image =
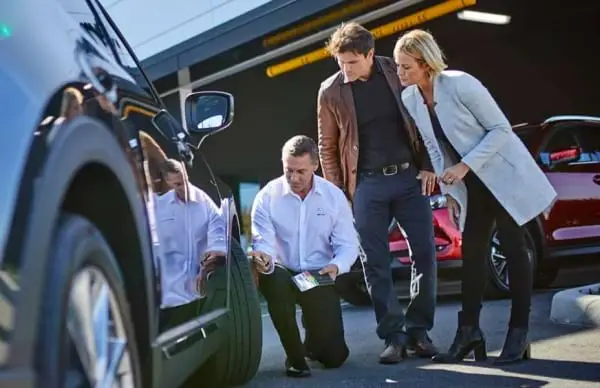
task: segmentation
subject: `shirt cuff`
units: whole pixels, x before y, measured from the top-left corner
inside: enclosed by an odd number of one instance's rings
[[[330,264],[335,264],[338,268],[338,276],[342,274],[344,274],[350,272],[351,267],[354,262],[354,260],[352,263],[348,264],[348,260],[342,259],[336,259],[338,258],[331,260]]]

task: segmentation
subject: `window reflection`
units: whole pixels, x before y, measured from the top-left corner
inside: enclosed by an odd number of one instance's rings
[[[169,190],[155,199],[157,231],[163,254],[161,265],[162,279],[163,306],[170,307],[187,303],[195,299],[205,297],[208,289],[206,285],[215,269],[224,263],[227,249],[226,234],[226,222],[220,210],[208,195],[189,181],[183,164],[173,159],[167,159],[160,165],[160,172]]]

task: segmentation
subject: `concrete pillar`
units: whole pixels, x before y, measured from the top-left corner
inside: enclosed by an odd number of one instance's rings
[[[184,104],[186,96],[192,92],[190,74],[189,67],[185,67],[177,72],[178,83],[179,89],[178,91],[180,103],[180,109],[183,127],[187,130],[187,124],[185,114],[185,104]]]

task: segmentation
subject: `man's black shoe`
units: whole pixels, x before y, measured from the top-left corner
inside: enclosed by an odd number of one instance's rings
[[[425,331],[419,331],[417,332],[410,333],[410,339],[407,345],[408,350],[414,353],[417,357],[426,358],[430,358],[440,353],[428,335]]]
[[[298,363],[300,365],[292,365],[287,358],[285,363],[286,369],[286,375],[289,377],[299,378],[311,376],[311,372],[309,367],[305,360]]]
[[[406,356],[406,349],[404,345],[397,344],[393,343],[389,343],[384,350],[379,357],[379,364],[396,364],[401,362]]]

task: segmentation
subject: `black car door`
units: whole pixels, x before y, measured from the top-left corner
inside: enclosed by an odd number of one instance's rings
[[[213,272],[201,271],[200,262],[207,253],[217,262],[223,263],[229,249],[228,207],[224,206],[212,173],[202,157],[196,157],[193,166],[193,185],[188,176],[189,166],[183,162],[177,140],[180,124],[155,119],[162,106],[152,86],[145,77],[135,56],[102,7],[94,0],[60,0],[66,10],[80,26],[77,57],[83,72],[90,80],[91,90],[97,94],[95,99],[101,101],[100,108],[110,112],[112,127],[126,149],[137,161],[133,167],[140,178],[140,192],[146,206],[154,255],[156,313],[159,317],[159,332],[175,332],[176,327],[198,316],[214,315],[225,311],[226,303],[227,272],[224,265],[212,266]],[[179,335],[184,341],[169,335],[170,342],[178,344],[175,348],[165,343],[162,350],[171,356],[195,342],[203,336]]]

